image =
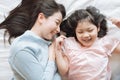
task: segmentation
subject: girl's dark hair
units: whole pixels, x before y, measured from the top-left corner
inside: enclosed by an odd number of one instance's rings
[[[50,15],[51,17],[55,12],[59,12],[60,11],[62,15],[63,19],[64,18],[66,14],[64,6],[62,4],[58,4],[53,0],[22,0],[21,4],[17,6],[14,10],[11,11],[9,15],[0,25],[0,29],[6,29],[6,30],[4,34],[4,39],[6,35],[6,33],[10,33],[8,34],[10,35],[8,41],[10,42],[12,37],[13,38],[14,38],[21,35],[27,30],[31,29],[35,22],[37,18],[39,13],[43,13],[47,19]]]
[[[98,29],[100,26],[100,31],[98,33],[98,37],[100,38],[106,35],[107,33],[107,22],[104,15],[100,13],[100,11],[94,7],[92,6],[90,6],[85,9],[76,10],[75,12],[70,15],[67,19],[62,22],[61,27],[61,31],[65,32],[67,37],[75,37],[76,39],[76,35],[75,31],[78,24],[78,23],[83,21],[86,20],[90,22],[96,26]]]

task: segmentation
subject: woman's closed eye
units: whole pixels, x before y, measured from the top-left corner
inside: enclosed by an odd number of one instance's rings
[[[56,25],[59,25],[60,24],[57,20],[56,23]]]
[[[61,21],[60,23],[60,20],[57,20],[55,21],[56,25],[60,25]]]

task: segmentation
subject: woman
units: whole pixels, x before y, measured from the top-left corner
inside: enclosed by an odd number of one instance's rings
[[[51,41],[56,34],[59,33],[60,29],[60,27],[59,26],[63,19],[65,15],[65,9],[61,4],[57,4],[54,0],[23,0],[21,4],[18,7],[11,11],[10,15],[5,19],[5,21],[0,24],[0,29],[6,29],[5,35],[8,32],[10,36],[9,39],[9,41],[10,43],[12,38],[16,38],[12,43],[10,52],[11,54],[9,58],[9,62],[14,73],[14,77],[13,80],[60,80],[60,76],[58,75],[55,63],[55,58],[53,52],[52,54],[53,50],[52,46],[49,48]]]

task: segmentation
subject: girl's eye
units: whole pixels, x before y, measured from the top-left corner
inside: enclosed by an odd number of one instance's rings
[[[92,32],[93,30],[94,29],[89,29],[88,32]]]
[[[82,32],[77,32],[80,33],[84,33]]]

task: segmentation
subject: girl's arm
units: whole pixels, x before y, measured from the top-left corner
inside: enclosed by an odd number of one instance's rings
[[[120,19],[114,18],[109,18],[110,22],[111,20],[113,24],[115,24],[119,29],[120,27]],[[119,45],[115,48],[114,53],[120,53],[120,42]]]
[[[65,38],[64,36],[62,36],[58,37],[55,41],[55,51],[56,55],[55,53],[56,59],[56,61],[58,69],[59,72],[62,77],[66,77],[64,76],[67,75],[68,71],[68,57],[67,59],[66,54],[65,56],[62,49],[63,43],[63,42]]]
[[[61,53],[57,52],[59,53],[56,53],[56,61],[58,69],[58,70],[63,80],[64,78],[66,80],[68,71],[68,60],[66,56],[64,55],[62,54],[64,53],[59,52]]]
[[[120,42],[113,52],[115,53],[119,53],[120,55]]]

